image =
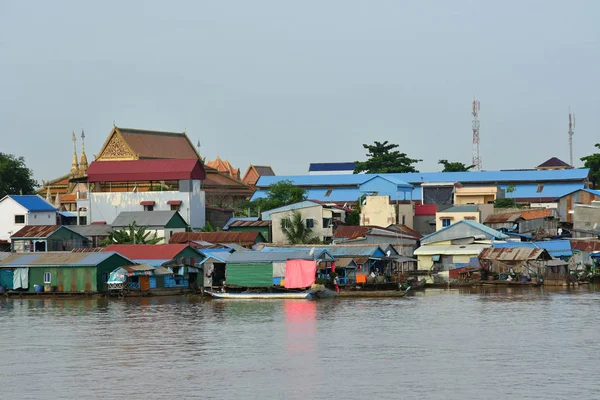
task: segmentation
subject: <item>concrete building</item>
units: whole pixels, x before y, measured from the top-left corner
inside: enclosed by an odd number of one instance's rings
[[[146,228],[146,232],[150,233],[150,237],[162,238],[161,243],[168,243],[170,238],[177,232],[186,232],[188,226],[186,222],[178,212],[173,210],[167,210],[163,211],[127,211],[121,212],[113,222],[112,226],[113,230],[127,229],[130,225],[134,223],[138,226]]]
[[[573,227],[573,238],[583,238],[596,237],[600,236],[600,201],[592,201],[590,205],[579,204],[575,205],[573,215],[572,213]]]
[[[485,220],[485,225],[497,230],[501,230],[512,233],[523,234],[534,234],[544,237],[558,235],[558,221],[555,210],[551,209],[533,209],[531,210],[519,210],[511,212],[505,212],[489,215]]]
[[[578,189],[562,196],[557,199],[558,207],[557,206],[558,218],[562,222],[572,223],[574,210],[576,205],[590,205],[594,201],[600,201],[600,191],[588,189]]]
[[[461,206],[456,206],[445,209],[445,210],[436,212],[436,230],[439,230],[452,224],[463,220],[468,220],[472,221],[479,222],[481,217],[480,212],[477,206],[473,205],[459,205]]]
[[[87,200],[79,200],[79,208],[88,208],[88,221],[92,223],[105,223],[111,225],[117,216],[124,211],[178,211],[186,222],[193,228],[202,228],[205,224],[205,194],[201,187],[205,176],[204,169],[198,159],[174,159],[170,160],[158,159],[156,160],[110,161],[92,162],[88,170],[87,180],[92,186]],[[153,190],[139,191],[138,187],[143,184]]]
[[[366,226],[370,225],[377,226],[387,226],[393,224],[401,224],[406,225],[411,228],[413,227],[414,209],[414,205],[409,202],[397,202],[394,204],[390,199],[390,195],[375,195],[373,196],[366,196],[361,206],[360,220],[360,224]]]
[[[56,225],[57,221],[57,208],[38,195],[8,195],[0,200],[0,241],[10,241],[10,236],[26,226],[52,225]]]
[[[262,221],[272,221],[272,242],[282,244],[286,242],[285,236],[281,227],[282,220],[289,220],[297,211],[301,215],[303,220],[307,227],[312,229],[313,235],[323,241],[330,241],[333,235],[335,221],[342,223],[345,219],[347,210],[337,206],[319,202],[307,200],[305,201],[270,210],[262,213]]]
[[[505,197],[504,191],[496,186],[467,187],[461,186],[454,189],[454,205],[484,204],[494,204],[495,200]]]

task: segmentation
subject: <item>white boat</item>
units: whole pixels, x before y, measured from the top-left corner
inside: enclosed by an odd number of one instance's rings
[[[308,299],[312,298],[311,293],[306,292],[290,293],[267,293],[269,292],[261,293],[239,293],[217,292],[207,291],[204,293],[210,294],[213,298],[220,299],[229,299],[252,300],[277,299]]]

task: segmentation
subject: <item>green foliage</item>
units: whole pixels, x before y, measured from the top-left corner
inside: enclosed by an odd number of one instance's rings
[[[313,236],[313,232],[312,228],[308,228],[300,213],[295,211],[291,217],[292,218],[286,218],[281,220],[281,228],[288,244],[317,244],[321,242],[318,237]]]
[[[206,221],[205,226],[201,229],[199,230],[202,232],[214,232],[218,231],[209,223],[211,222]]]
[[[600,153],[595,153],[581,158],[581,161],[584,161],[584,167],[590,169],[590,180],[592,183],[592,187],[596,189],[600,187]],[[600,142],[594,145],[596,148],[600,149]]]
[[[288,180],[283,180],[270,185],[265,198],[257,199],[251,202],[240,203],[237,207],[239,207],[239,214],[236,210],[236,215],[247,215],[247,210],[250,209],[252,215],[258,215],[258,210],[265,211],[291,204],[297,203],[307,199],[307,190],[294,185],[292,181]]]
[[[401,153],[394,148],[400,147],[396,144],[388,144],[388,141],[380,142],[374,140],[374,145],[363,144],[363,147],[368,150],[367,157],[367,161],[361,162],[357,160],[354,173],[366,172],[369,173],[399,173],[418,172],[413,165],[421,161],[420,159],[412,159],[407,157],[406,153]]]
[[[355,206],[350,213],[346,214],[345,223],[345,225],[352,226],[360,226],[360,217],[362,201],[364,200],[365,196],[363,195],[356,201]]]
[[[11,154],[1,153],[0,151],[0,199],[7,195],[20,195],[18,194],[28,195],[35,194],[35,187],[37,186],[37,182],[33,179],[33,173],[31,169],[27,168],[24,157],[17,157]]]
[[[137,226],[135,221],[124,229],[112,231],[107,239],[104,240],[102,244],[105,246],[112,244],[156,244],[162,241],[163,238],[157,238],[155,233],[151,236],[151,232],[146,232],[147,227],[143,226]]]
[[[494,205],[495,208],[516,208],[517,206],[516,202],[511,198],[500,198],[495,200]]]
[[[447,160],[443,159],[438,161],[438,164],[442,164],[445,168],[441,171],[444,172],[467,172],[473,168],[476,166],[472,165],[468,166],[463,163],[459,162],[450,162]]]

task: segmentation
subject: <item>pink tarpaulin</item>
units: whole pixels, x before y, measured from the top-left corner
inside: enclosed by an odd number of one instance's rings
[[[316,261],[300,260],[286,260],[285,283],[284,287],[292,289],[295,288],[303,288],[311,286],[315,282],[316,268]]]

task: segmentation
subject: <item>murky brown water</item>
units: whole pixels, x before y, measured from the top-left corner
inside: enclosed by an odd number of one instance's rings
[[[0,299],[0,399],[80,399],[271,398],[509,399],[599,399],[598,378],[600,367],[600,292],[592,286],[569,291],[541,289],[509,289],[477,291],[433,290],[405,299],[237,302],[233,301],[203,301],[195,298],[93,299]]]

